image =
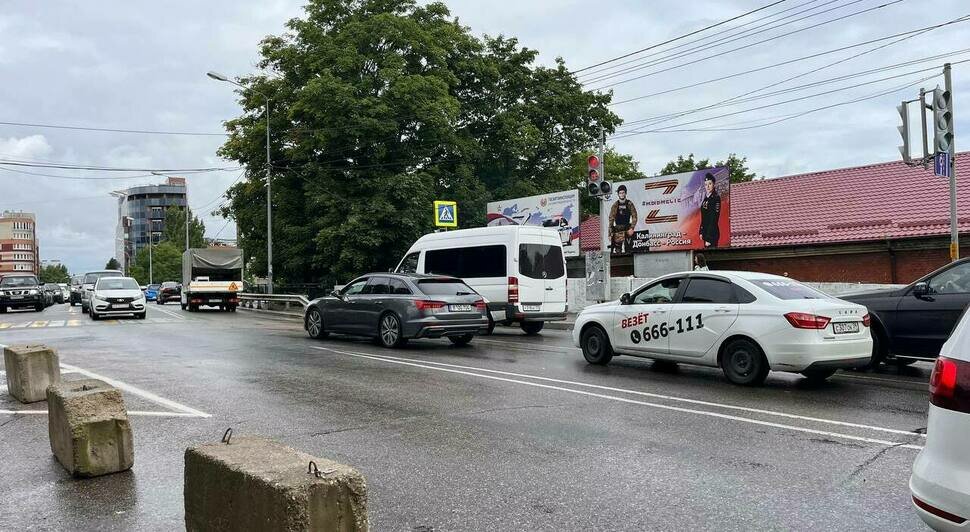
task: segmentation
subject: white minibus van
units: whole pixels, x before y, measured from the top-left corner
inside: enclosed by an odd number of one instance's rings
[[[460,278],[487,299],[490,318],[489,333],[497,322],[507,325],[517,322],[526,334],[536,334],[543,328],[544,322],[565,319],[567,310],[566,271],[560,236],[555,229],[532,226],[508,225],[440,232],[424,235],[413,244],[394,271],[401,273],[442,274]]]

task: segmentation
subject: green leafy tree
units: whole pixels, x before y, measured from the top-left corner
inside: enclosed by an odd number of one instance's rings
[[[42,283],[70,283],[70,277],[66,265],[48,265],[43,267],[42,267],[39,273],[39,278]]]
[[[112,258],[106,263],[105,268],[107,270],[120,270],[121,268],[120,263],[114,258]]]
[[[133,277],[142,285],[147,285],[152,280],[157,283],[168,281],[180,281],[182,275],[181,264],[184,242],[184,232],[182,242],[162,241],[153,247],[150,258],[148,247],[140,249],[129,269],[129,275]],[[148,263],[151,257],[151,271]]]
[[[678,173],[691,171],[718,166],[727,166],[730,170],[730,182],[735,183],[746,182],[759,177],[747,167],[747,157],[739,157],[733,153],[729,154],[726,160],[718,161],[712,164],[708,158],[696,160],[694,154],[690,153],[687,157],[680,155],[676,159],[669,162],[660,170],[660,175],[668,175]]]
[[[599,200],[589,195],[587,189],[587,158],[594,151],[588,150],[575,153],[568,159],[568,164],[558,171],[559,182],[555,184],[557,188],[551,188],[543,192],[550,192],[575,188],[579,189],[582,214],[599,214]],[[620,153],[611,147],[607,147],[604,160],[604,168],[609,182],[614,184],[618,182],[648,177],[639,170],[639,163],[630,155]]]
[[[472,36],[440,2],[419,5],[415,0],[309,0],[304,16],[287,22],[287,33],[262,40],[260,67],[271,74],[241,79],[243,115],[226,123],[230,135],[219,154],[248,167],[246,179],[229,190],[230,203],[221,212],[236,219],[241,244],[256,276],[266,274],[265,94],[271,97],[274,269],[278,283],[344,279],[362,271],[387,269],[417,237],[433,229],[432,203],[435,198],[459,201],[460,226],[481,225],[485,204],[493,198],[536,194],[562,181],[560,172],[573,155],[592,145],[601,125],[610,133],[621,121],[606,107],[612,96],[584,91],[560,59],[552,68],[534,65],[537,52],[520,46],[514,38]]]
[[[172,242],[177,245],[181,244],[183,250],[185,243],[185,230],[186,210],[174,206],[168,208],[165,213],[164,224],[164,229],[160,240]],[[188,214],[191,219],[189,241],[190,247],[194,248],[205,247],[205,242],[204,237],[205,231],[205,227],[202,221],[188,210]]]

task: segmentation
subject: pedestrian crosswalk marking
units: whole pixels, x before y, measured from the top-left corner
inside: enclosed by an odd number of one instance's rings
[[[32,328],[37,328],[46,327],[49,322],[44,320],[36,320],[38,321],[34,321],[28,326]]]
[[[0,322],[0,330],[7,329],[48,328],[75,327],[83,326],[108,325],[137,325],[152,324],[150,325],[180,323],[180,320],[169,318],[150,318],[146,319],[128,319],[120,320],[114,319],[95,322],[88,320],[69,319],[67,320],[36,320],[19,323],[7,322]]]

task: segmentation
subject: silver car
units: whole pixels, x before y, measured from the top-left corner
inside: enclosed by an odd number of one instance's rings
[[[95,285],[100,278],[105,277],[124,277],[124,273],[118,270],[102,270],[98,271],[87,272],[83,277],[81,291],[81,304],[83,313],[89,312],[90,306],[90,301]]]
[[[309,336],[319,339],[326,338],[331,332],[373,337],[384,347],[400,347],[412,338],[436,338],[447,337],[454,345],[466,345],[478,334],[486,332],[488,325],[485,300],[461,280],[453,277],[414,274],[376,273],[359,277],[329,296],[313,300],[306,308],[304,323]]]

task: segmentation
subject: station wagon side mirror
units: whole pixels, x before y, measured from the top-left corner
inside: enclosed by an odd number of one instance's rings
[[[330,296],[334,297],[338,299],[342,300],[343,298],[338,290],[332,290],[330,294]]]
[[[631,304],[632,300],[631,295],[628,293],[624,293],[620,298],[620,303],[623,305],[627,305]]]
[[[921,297],[929,294],[929,286],[927,282],[919,282],[914,285],[913,291],[913,295],[917,297]]]

